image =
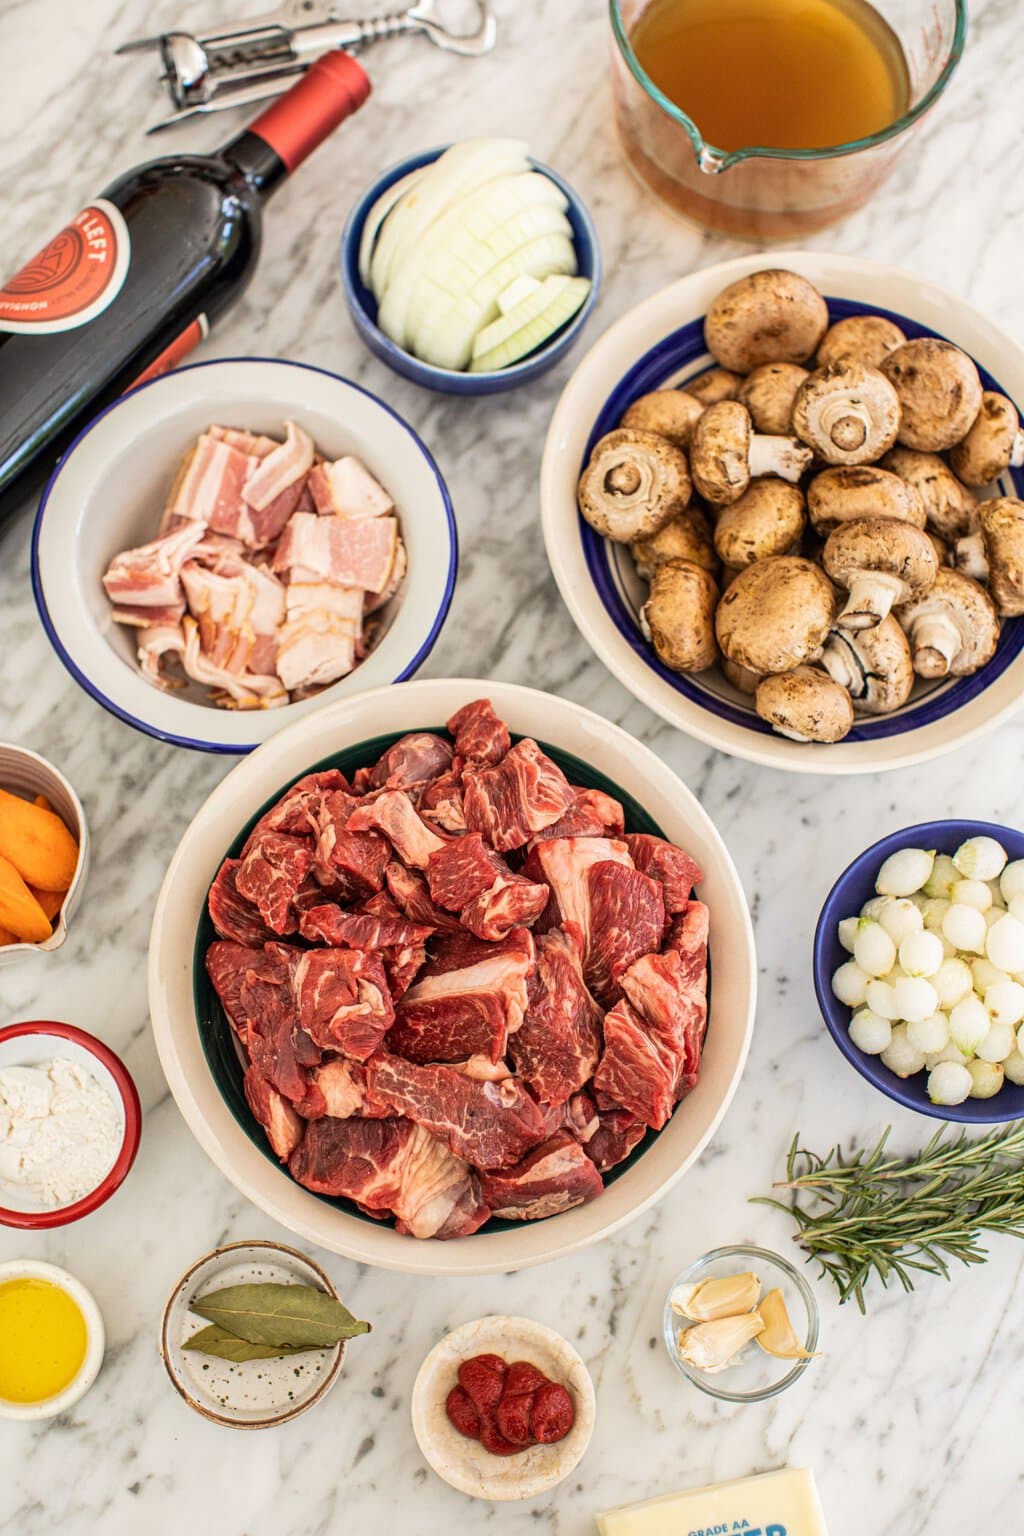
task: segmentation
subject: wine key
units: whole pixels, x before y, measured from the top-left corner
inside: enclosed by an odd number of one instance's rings
[[[121,45],[118,54],[155,49],[161,56],[164,80],[177,110],[148,131],[156,132],[202,113],[249,105],[279,94],[320,54],[332,49],[358,50],[373,42],[420,31],[441,49],[465,56],[478,56],[493,49],[497,26],[486,0],[467,0],[461,8],[472,24],[464,31],[451,30],[442,19],[440,0],[420,0],[404,12],[366,19],[344,19],[334,7],[311,0],[288,0],[278,9],[234,26],[226,26],[201,34],[175,30]]]

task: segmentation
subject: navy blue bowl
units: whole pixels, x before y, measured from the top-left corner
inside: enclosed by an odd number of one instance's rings
[[[601,259],[596,229],[586,208],[573,188],[553,169],[533,159],[531,165],[553,180],[568,200],[567,214],[577,255],[578,274],[591,280],[592,288],[583,306],[547,343],[516,364],[498,371],[476,373],[446,369],[425,363],[391,341],[377,325],[377,301],[361,281],[357,264],[365,219],[381,195],[398,180],[438,158],[450,146],[442,145],[412,155],[390,167],[369,186],[352,210],[343,230],[340,251],[341,276],[347,303],[356,330],[371,351],[394,370],[418,385],[443,393],[467,396],[497,393],[533,380],[554,366],[574,346],[596,302],[601,280]]]
[[[996,838],[1007,851],[1010,862],[1024,857],[1024,832],[983,821],[945,820],[919,824],[892,834],[872,845],[847,867],[833,886],[822,908],[814,938],[813,969],[815,990],[822,1016],[839,1050],[863,1077],[891,1099],[909,1109],[946,1121],[981,1124],[1013,1121],[1024,1117],[1024,1087],[1006,1084],[995,1097],[985,1100],[969,1099],[959,1106],[934,1106],[927,1097],[925,1071],[903,1080],[890,1071],[879,1057],[861,1052],[849,1038],[848,1028],[852,1010],[837,1000],[831,990],[831,975],[849,956],[838,941],[837,928],[841,918],[858,914],[865,902],[875,894],[875,880],[880,866],[890,854],[905,847],[921,847],[952,855],[964,840],[981,834]]]

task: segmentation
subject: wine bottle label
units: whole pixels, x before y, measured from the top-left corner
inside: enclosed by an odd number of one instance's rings
[[[120,209],[103,198],[87,206],[13,277],[0,288],[0,331],[30,334],[46,334],[74,329],[91,321],[109,307],[123,286],[130,260],[130,236]]]
[[[203,340],[209,335],[209,322],[205,314],[201,314],[179,333],[133,382],[128,388],[133,388],[150,381],[171,370]]]

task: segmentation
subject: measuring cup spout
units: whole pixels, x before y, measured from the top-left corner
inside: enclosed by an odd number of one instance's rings
[[[710,175],[718,175],[726,168],[728,157],[719,150],[702,143],[697,153],[697,163],[701,172]]]

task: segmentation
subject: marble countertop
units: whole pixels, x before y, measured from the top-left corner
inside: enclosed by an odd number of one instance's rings
[[[671,1276],[705,1248],[746,1238],[781,1247],[791,1238],[786,1218],[746,1202],[778,1173],[796,1127],[812,1146],[875,1136],[890,1119],[898,1142],[916,1146],[930,1126],[891,1107],[846,1067],[821,1027],[810,984],[809,936],[831,878],[868,840],[914,820],[951,814],[1020,821],[1024,719],[922,770],[848,781],[785,777],[713,753],[666,727],[611,679],[576,632],[548,573],[537,521],[536,476],[545,427],[571,361],[526,393],[463,404],[417,391],[367,354],[348,325],[334,266],[345,209],[377,170],[417,147],[480,132],[522,134],[577,186],[596,216],[608,273],[590,337],[667,280],[745,248],[674,220],[634,182],[622,162],[611,119],[602,0],[498,0],[500,46],[488,60],[463,63],[410,38],[368,55],[376,97],[274,200],[258,279],[202,355],[257,351],[319,362],[368,384],[411,420],[440,459],[457,507],[464,556],[451,617],[423,675],[474,674],[534,683],[598,710],[653,746],[698,794],[732,848],[755,915],[762,996],[750,1063],[727,1119],[702,1161],[656,1209],[601,1246],[537,1271],[454,1283],[375,1272],[317,1253],[351,1305],[376,1323],[373,1336],[352,1344],[342,1381],[324,1405],[280,1430],[251,1436],[212,1426],[191,1412],[166,1382],[155,1345],[158,1315],[178,1275],[202,1252],[231,1239],[288,1236],[239,1196],[197,1147],[167,1092],[149,1034],[145,983],[148,927],[161,876],[186,823],[229,765],[155,744],[100,711],[63,672],[38,624],[28,582],[28,516],[0,543],[1,735],[43,752],[63,767],[85,800],[96,853],[85,900],[62,953],[0,972],[0,1018],[66,1017],[108,1040],[136,1075],[146,1114],[141,1156],[121,1194],[86,1222],[48,1236],[0,1231],[0,1257],[44,1257],[69,1266],[96,1293],[110,1343],[100,1382],[68,1416],[41,1426],[6,1423],[0,1433],[0,1528],[12,1536],[169,1536],[183,1530],[232,1536],[310,1536],[329,1531],[502,1532],[590,1536],[595,1511],[659,1492],[791,1463],[814,1467],[834,1536],[939,1536],[1018,1527],[1024,1249],[999,1240],[986,1267],[875,1298],[868,1322],[817,1282],[825,1354],[786,1395],[760,1407],[718,1406],[678,1378],[659,1343],[661,1306]],[[5,266],[13,266],[115,173],[163,148],[142,133],[163,106],[146,63],[112,57],[118,41],[174,23],[229,14],[221,0],[8,0],[0,10],[0,168],[7,205]],[[1005,62],[1024,51],[1024,10],[1013,0],[976,0],[965,64],[919,142],[869,207],[812,244],[896,263],[946,285],[1024,341],[1020,108]],[[599,1393],[596,1438],[578,1473],[552,1495],[522,1506],[494,1507],[462,1499],[427,1472],[411,1433],[408,1396],[421,1358],[446,1329],[488,1311],[524,1313],[566,1332],[587,1359]],[[175,144],[204,149],[235,128],[229,117],[183,129]]]

